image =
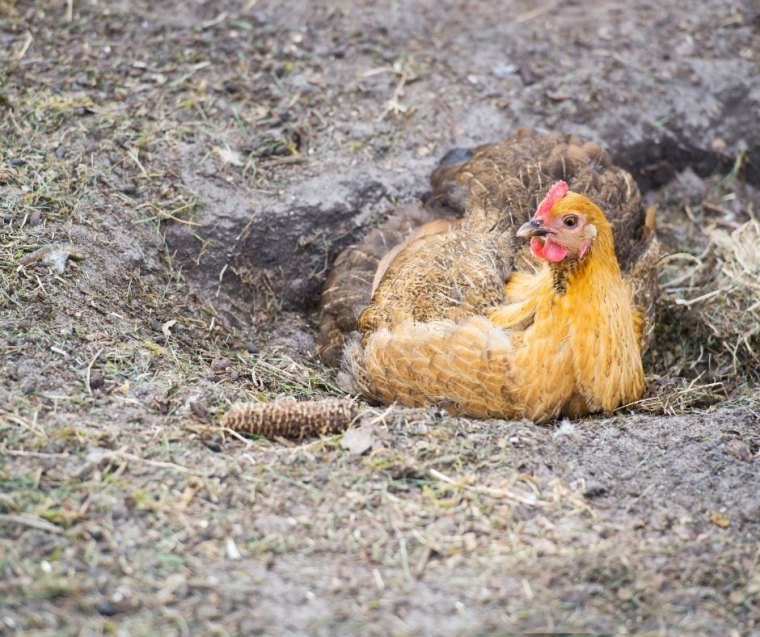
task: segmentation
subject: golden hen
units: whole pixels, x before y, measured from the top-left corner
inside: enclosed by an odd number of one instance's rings
[[[552,188],[533,218],[518,229],[517,237],[531,237],[530,249],[543,263],[535,273],[508,273],[506,285],[495,279],[504,266],[498,262],[504,251],[497,242],[470,229],[458,228],[419,240],[427,245],[407,244],[394,261],[403,259],[405,251],[417,263],[419,280],[438,280],[433,271],[447,272],[451,279],[430,293],[441,302],[447,289],[451,307],[462,307],[459,280],[465,270],[437,257],[450,254],[453,242],[467,245],[492,280],[473,281],[474,287],[482,286],[479,299],[502,292],[504,303],[472,313],[460,320],[443,318],[421,321],[405,315],[383,313],[383,287],[402,289],[427,301],[424,289],[409,277],[409,269],[389,267],[371,303],[358,322],[365,336],[346,350],[346,364],[357,390],[384,403],[397,402],[407,405],[437,405],[459,414],[480,417],[528,418],[539,423],[561,416],[575,417],[601,411],[608,411],[639,398],[645,386],[640,350],[643,315],[632,304],[632,288],[624,282],[614,252],[613,229],[599,208],[579,193],[569,192],[566,182],[559,182]],[[366,328],[366,314],[385,314],[385,325]]]

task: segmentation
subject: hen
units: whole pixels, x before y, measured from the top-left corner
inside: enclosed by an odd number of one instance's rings
[[[374,296],[357,323],[363,339],[346,350],[346,361],[356,387],[367,395],[385,402],[396,400],[405,404],[437,404],[467,415],[527,417],[537,421],[610,409],[636,398],[642,392],[641,350],[650,332],[657,248],[652,233],[653,216],[645,214],[632,176],[613,166],[602,149],[572,137],[520,131],[499,145],[480,147],[462,161],[444,163],[433,173],[433,194],[425,209],[465,215],[461,220],[436,221],[419,227],[384,257],[360,245],[345,254],[367,254],[368,267],[361,286],[353,285],[354,314],[369,294],[370,281],[374,279]],[[531,242],[532,253],[545,262],[537,271],[516,242],[515,230],[555,178],[566,177],[577,193],[567,193],[567,185],[557,185],[533,221],[544,223],[573,218],[574,227],[542,225]],[[323,336],[336,299],[347,299],[350,287],[335,284],[347,275],[338,263],[323,297]],[[605,207],[609,222],[592,200]],[[521,225],[520,234],[529,233],[531,225]],[[597,234],[578,240],[582,231]],[[624,283],[618,258],[628,281]]]

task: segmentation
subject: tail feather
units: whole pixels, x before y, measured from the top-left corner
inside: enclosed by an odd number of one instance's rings
[[[525,409],[515,399],[509,385],[514,382],[512,364],[513,348],[510,333],[496,327],[485,317],[473,317],[458,325],[450,321],[435,321],[427,323],[404,322],[392,331],[382,329],[371,335],[363,347],[357,340],[348,347],[345,358],[349,373],[354,379],[355,389],[378,400],[413,405],[436,404],[453,412],[476,416],[523,417]]]
[[[536,422],[544,422],[557,418],[574,398],[576,384],[573,379],[573,354],[564,341],[559,342],[544,330],[534,333],[530,343],[525,342],[525,332],[500,329],[484,316],[474,316],[457,323],[446,320],[423,322],[405,321],[391,329],[381,328],[361,342],[357,339],[346,347],[344,361],[354,390],[378,401],[413,406],[436,405],[452,413],[474,417],[527,418]]]

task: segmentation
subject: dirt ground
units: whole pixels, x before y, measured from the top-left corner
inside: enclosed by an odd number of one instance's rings
[[[57,635],[466,635],[538,633],[760,635],[760,381],[755,314],[739,312],[740,332],[712,330],[688,259],[711,264],[710,276],[720,280],[721,261],[710,260],[716,231],[733,231],[760,213],[760,14],[754,2],[470,2],[132,1],[75,0],[67,2],[0,1],[0,634]],[[295,443],[244,438],[219,428],[218,418],[234,400],[299,399],[339,395],[334,372],[314,360],[315,310],[320,287],[336,253],[394,210],[424,195],[430,170],[449,148],[495,141],[520,125],[578,133],[603,143],[658,208],[660,236],[673,257],[665,268],[655,344],[646,359],[650,390],[644,401],[613,416],[538,427],[526,422],[466,420],[424,410],[367,408],[360,432]],[[729,290],[718,314],[736,310]]]

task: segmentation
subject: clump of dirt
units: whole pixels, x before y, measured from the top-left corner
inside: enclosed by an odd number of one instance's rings
[[[751,357],[752,278],[742,278],[747,253],[736,250],[755,230],[758,175],[758,21],[752,2],[579,4],[431,2],[375,3],[227,0],[223,2],[0,2],[0,449],[0,623],[18,634],[475,634],[504,631],[752,633],[760,615],[757,489],[759,388]],[[423,195],[430,170],[450,147],[492,142],[519,125],[565,130],[598,140],[634,175],[658,209],[660,237],[675,254],[664,265],[658,332],[647,362],[653,389],[646,401],[614,416],[539,427],[523,422],[465,420],[426,410],[361,408],[360,423],[345,436],[324,436],[298,444],[243,437],[219,427],[220,415],[236,400],[300,400],[342,395],[333,373],[314,360],[314,301],[335,254],[400,205]]]

